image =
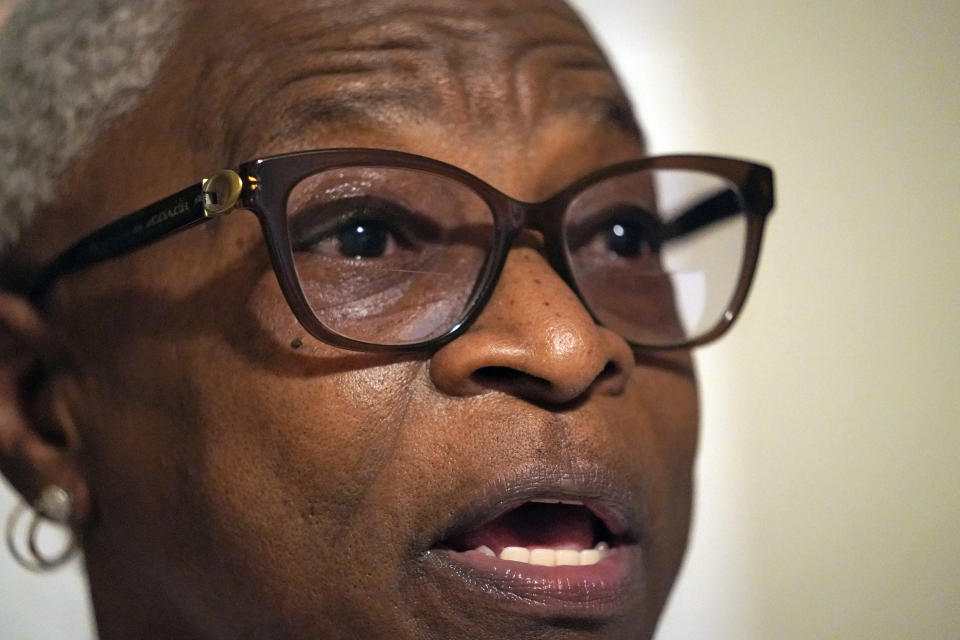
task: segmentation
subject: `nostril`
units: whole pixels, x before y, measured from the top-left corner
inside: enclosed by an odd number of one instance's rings
[[[630,376],[630,372],[621,359],[617,358],[612,358],[607,361],[604,367],[595,377],[591,386],[595,390],[606,395],[616,395],[622,392],[625,388],[627,380]]]
[[[515,369],[509,367],[497,366],[486,366],[478,369],[473,373],[473,377],[479,382],[490,381],[508,381],[515,380],[523,374]]]
[[[599,374],[589,381],[582,380],[574,384],[557,384],[549,379],[537,376],[517,368],[502,366],[490,366],[478,368],[471,376],[472,382],[483,388],[496,390],[524,397],[534,402],[546,403],[552,406],[580,402],[591,388],[608,389],[619,389],[621,385],[617,382],[622,380],[621,367],[614,361],[609,361]]]
[[[594,383],[602,383],[612,378],[618,377],[622,372],[621,368],[617,362],[610,360],[596,378]]]
[[[570,390],[555,384],[549,379],[537,376],[516,368],[500,366],[489,366],[477,369],[471,376],[472,381],[484,388],[501,392],[519,397],[551,411],[563,410],[574,406],[585,398],[584,389]]]
[[[534,381],[545,386],[550,386],[550,383],[544,379],[519,370],[511,367],[499,366],[488,366],[479,368],[473,372],[472,377],[474,381],[482,385],[494,386],[515,384],[519,381]]]
[[[531,392],[538,395],[549,392],[553,386],[550,381],[515,368],[503,366],[487,366],[476,369],[471,376],[475,383],[487,388],[508,392],[519,390],[527,394]]]

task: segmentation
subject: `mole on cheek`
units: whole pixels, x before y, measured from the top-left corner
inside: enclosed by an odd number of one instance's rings
[[[295,350],[300,348],[303,344],[302,338],[298,337],[293,340],[292,340],[290,344],[291,348],[295,349]]]

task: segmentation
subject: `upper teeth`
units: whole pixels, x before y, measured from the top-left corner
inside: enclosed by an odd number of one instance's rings
[[[609,547],[606,543],[600,542],[592,549],[577,550],[573,549],[555,549],[539,548],[531,549],[524,547],[505,547],[500,554],[500,559],[505,560],[543,566],[587,566],[596,564],[607,554]],[[484,545],[475,550],[489,556],[495,556],[494,552],[488,547]]]
[[[549,504],[563,504],[568,505],[583,506],[584,503],[581,501],[573,500],[551,499],[534,499],[529,502]]]

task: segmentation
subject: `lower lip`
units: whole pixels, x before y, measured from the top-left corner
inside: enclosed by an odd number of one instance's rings
[[[510,606],[528,609],[532,607],[547,615],[560,613],[567,615],[599,615],[614,613],[623,607],[642,581],[638,574],[641,566],[640,547],[636,545],[623,545],[608,550],[604,558],[594,565],[549,567],[509,561],[485,555],[477,551],[459,552],[434,548],[426,554],[427,565],[447,578],[460,583],[468,589],[479,591]]]

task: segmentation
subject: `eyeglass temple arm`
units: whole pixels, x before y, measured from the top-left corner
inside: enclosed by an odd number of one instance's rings
[[[726,219],[744,211],[765,217],[772,211],[775,203],[774,188],[774,173],[770,167],[753,163],[746,163],[748,172],[738,180],[740,193],[743,198],[743,202],[734,189],[725,189],[705,199],[690,207],[682,214],[666,225],[662,231],[662,239],[678,238],[715,223]]]
[[[148,245],[170,235],[210,219],[204,209],[204,195],[201,184],[195,184],[181,191],[119,219],[85,237],[67,249],[42,270],[27,291],[31,298],[40,297],[60,277],[97,263],[121,256]]]
[[[676,239],[743,212],[743,206],[735,192],[731,189],[727,189],[693,205],[682,214],[662,227],[661,236],[664,240]]]

